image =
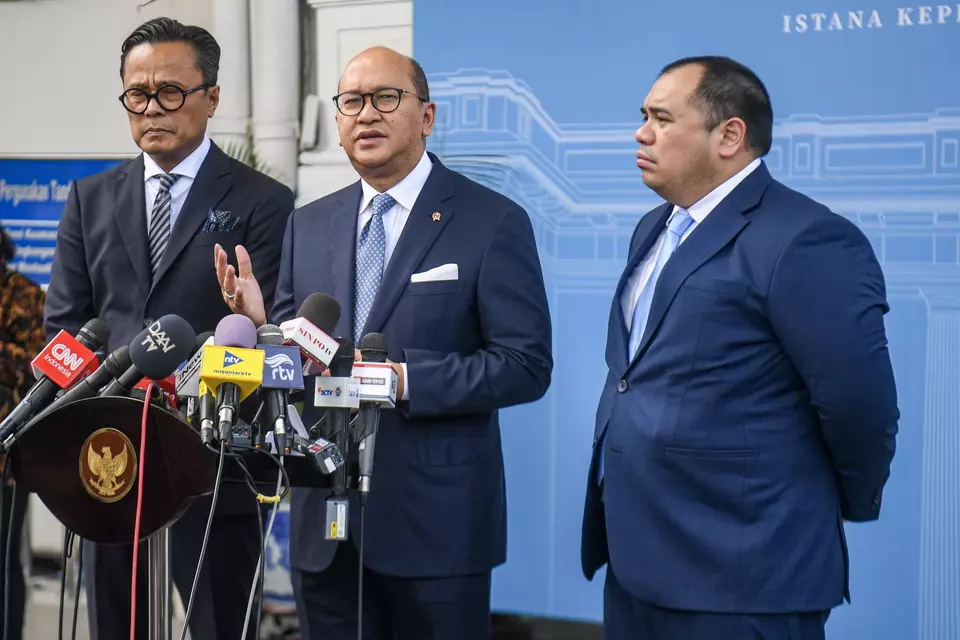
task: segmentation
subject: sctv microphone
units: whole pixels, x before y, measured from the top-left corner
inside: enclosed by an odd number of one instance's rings
[[[313,370],[307,369],[304,374],[322,373],[330,364],[339,347],[338,342],[329,335],[335,328],[340,318],[341,312],[340,304],[332,297],[324,293],[313,293],[306,298],[299,308],[297,318],[280,324],[280,328],[283,333],[284,344],[298,347],[301,351],[303,358],[308,361],[307,366],[313,366]]]
[[[174,314],[168,314],[155,321],[134,338],[129,347],[132,364],[123,374],[110,383],[99,395],[103,397],[116,396],[129,396],[134,387],[144,378],[152,380],[161,380],[170,376],[189,355],[196,340],[195,332],[184,319]]]
[[[259,347],[265,354],[261,387],[268,418],[263,423],[271,425],[277,450],[280,455],[290,455],[292,448],[292,438],[287,428],[289,418],[287,409],[290,390],[302,390],[304,386],[300,349],[294,346],[283,346],[283,334],[277,325],[267,324],[260,327],[257,331]]]
[[[86,323],[80,330],[75,338],[62,330],[44,348],[32,362],[37,381],[25,395],[19,403],[0,424],[0,441],[5,441],[37,412],[47,406],[54,398],[60,389],[66,389],[76,382],[95,357],[93,352],[108,343],[110,335],[108,327],[102,320],[95,318]]]
[[[359,442],[359,480],[358,484],[360,505],[365,505],[370,491],[374,461],[375,443],[380,417],[380,408],[394,408],[396,402],[397,376],[392,364],[386,363],[388,350],[386,337],[379,333],[370,333],[363,337],[360,345],[361,361],[354,364],[352,374],[359,383],[360,408],[353,435],[354,442]]]
[[[326,439],[333,442],[345,460],[349,460],[349,446],[350,440],[349,425],[351,408],[359,408],[359,399],[356,382],[351,375],[355,357],[354,343],[349,338],[339,338],[337,351],[329,366],[330,377],[318,376],[315,380],[314,406],[328,408],[324,420],[327,428]],[[346,540],[348,532],[348,500],[346,496],[348,464],[344,464],[333,473],[332,494],[327,498],[324,537],[328,540]]]
[[[250,319],[238,314],[232,314],[223,318],[216,328],[213,346],[204,346],[200,378],[209,391],[215,396],[218,413],[218,438],[223,441],[230,442],[232,428],[236,421],[240,403],[260,386],[263,370],[264,352],[255,348],[257,338],[256,329]],[[201,437],[206,444],[213,439],[211,416],[204,416],[204,402],[201,400]]]

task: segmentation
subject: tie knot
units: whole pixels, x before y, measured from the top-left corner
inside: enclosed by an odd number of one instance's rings
[[[179,174],[168,174],[164,173],[159,175],[158,177],[160,181],[160,187],[162,191],[169,191],[172,186],[176,181],[179,177]]]
[[[678,208],[671,217],[667,225],[669,231],[679,237],[683,235],[691,225],[693,223],[693,219],[686,210]]]
[[[380,193],[373,198],[372,203],[372,212],[374,216],[383,216],[396,202],[394,198],[387,193]]]

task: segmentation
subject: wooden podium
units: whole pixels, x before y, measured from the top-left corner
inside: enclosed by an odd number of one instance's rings
[[[152,640],[170,640],[169,526],[176,522],[196,498],[213,493],[220,455],[202,444],[198,431],[170,409],[151,403],[147,419],[145,460],[139,459],[144,400],[124,397],[96,397],[72,402],[44,417],[18,439],[9,453],[15,480],[30,492],[34,492],[62,524],[82,539],[113,545],[132,543],[134,535],[138,493],[137,478],[143,465],[143,497],[139,540],[149,542],[150,635]],[[261,492],[269,496],[275,493],[278,468],[263,452],[239,451]],[[328,487],[331,478],[322,474],[302,455],[285,456],[284,466],[292,486]],[[236,459],[226,458],[222,480],[226,482],[246,482]]]

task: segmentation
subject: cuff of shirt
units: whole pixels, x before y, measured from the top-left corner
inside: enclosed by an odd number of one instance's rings
[[[403,389],[403,393],[401,398],[398,399],[401,401],[408,401],[409,397],[409,390],[407,374],[407,363],[399,363],[401,367],[402,383]]]

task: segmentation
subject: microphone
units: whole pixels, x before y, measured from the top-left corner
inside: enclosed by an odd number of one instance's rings
[[[281,455],[289,455],[291,451],[291,440],[287,430],[288,417],[287,410],[289,390],[300,390],[304,389],[300,349],[293,346],[282,346],[283,334],[277,325],[267,324],[260,327],[257,332],[259,347],[265,354],[261,385],[265,398],[267,413],[267,423],[272,425],[277,452]]]
[[[0,441],[6,441],[11,434],[30,419],[37,411],[46,406],[52,401],[59,390],[69,388],[94,358],[94,352],[109,342],[110,332],[106,324],[97,317],[87,322],[80,330],[75,338],[62,330],[50,341],[31,363],[38,380],[24,396],[21,401],[6,417],[0,424]]]
[[[129,353],[132,364],[123,374],[111,382],[99,395],[100,397],[121,396],[129,396],[135,385],[145,378],[152,380],[161,380],[170,376],[189,354],[196,340],[195,332],[184,319],[174,314],[168,314],[157,320],[134,338],[129,347]]]
[[[208,344],[213,344],[214,332],[205,332],[197,336],[191,356],[175,374],[175,393],[182,399],[186,398],[185,407],[185,416],[188,421],[196,414],[199,396],[200,373],[203,356],[203,347]]]
[[[325,476],[335,472],[342,467],[344,460],[339,450],[335,444],[322,438],[311,441],[298,435],[293,435],[294,446],[296,451],[311,459],[312,464]]]
[[[39,418],[68,403],[98,395],[103,387],[120,376],[132,366],[132,362],[129,346],[124,345],[110,354],[99,368],[90,375],[84,378],[74,385],[56,400],[48,409],[37,416]]]
[[[239,314],[232,314],[225,317],[219,322],[214,335],[214,345],[204,346],[203,353],[200,380],[215,397],[218,414],[219,440],[231,441],[231,430],[236,421],[240,403],[260,386],[263,370],[264,352],[254,348],[256,344],[256,329],[251,320]],[[205,444],[210,442],[213,436],[211,427],[201,417],[201,436]]]
[[[304,357],[319,368],[318,374],[328,367],[338,348],[338,343],[329,335],[335,328],[340,318],[341,312],[340,304],[332,297],[324,293],[313,293],[307,297],[301,305],[296,319],[281,323],[280,328],[283,333],[284,344],[298,347]]]
[[[359,443],[359,499],[362,506],[366,505],[372,478],[376,437],[379,424],[381,407],[394,408],[396,400],[397,380],[396,372],[391,364],[386,363],[388,350],[386,337],[379,333],[369,333],[362,338],[360,346],[361,361],[354,364],[352,372],[354,377],[359,379],[360,408],[354,433],[354,441]]]
[[[317,376],[314,406],[329,407],[325,417],[330,441],[334,442],[338,450],[345,460],[349,460],[349,446],[350,440],[349,425],[351,404],[359,408],[359,398],[352,372],[355,355],[354,343],[348,338],[337,338],[339,346],[330,362],[330,377]],[[326,516],[324,534],[326,540],[347,540],[349,503],[346,494],[348,465],[341,465],[333,475],[332,495],[326,499]]]

